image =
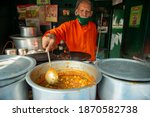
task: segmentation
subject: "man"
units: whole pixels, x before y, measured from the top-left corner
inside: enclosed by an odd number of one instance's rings
[[[78,17],[74,20],[73,20],[66,22],[62,24],[58,27],[50,30],[45,33],[42,39],[42,44],[44,49],[45,47],[46,51],[52,50],[54,46],[60,42],[60,40],[64,40],[68,47],[70,52],[71,51],[84,52],[90,54],[91,56],[91,61],[94,61],[96,57],[95,58],[96,48],[97,32],[96,25],[92,22],[90,21],[90,17],[91,17],[93,13],[92,9],[92,5],[90,0],[78,0],[76,4],[75,13],[75,15]]]

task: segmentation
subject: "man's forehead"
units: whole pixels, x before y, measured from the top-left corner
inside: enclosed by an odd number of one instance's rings
[[[91,5],[86,2],[81,2],[83,3],[80,3],[78,7],[80,9],[84,9],[82,8],[86,9],[91,10]]]

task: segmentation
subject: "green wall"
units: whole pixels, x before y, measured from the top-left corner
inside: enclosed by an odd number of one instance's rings
[[[147,24],[149,19],[147,19],[148,13],[148,1],[146,0],[124,0],[125,9],[124,26],[124,32],[122,46],[122,54],[124,57],[141,56],[143,53],[144,44],[145,38],[146,29],[147,31],[146,26]],[[140,27],[138,28],[129,27],[129,25],[130,11],[131,7],[135,6],[139,6],[137,5],[143,5],[143,9],[141,18]]]

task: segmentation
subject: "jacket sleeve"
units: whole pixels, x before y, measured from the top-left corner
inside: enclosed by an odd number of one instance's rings
[[[43,35],[52,34],[54,34],[56,37],[56,41],[57,45],[60,41],[61,40],[65,40],[66,38],[66,33],[68,22],[66,22],[60,25],[60,26],[50,30],[46,31],[47,32]]]

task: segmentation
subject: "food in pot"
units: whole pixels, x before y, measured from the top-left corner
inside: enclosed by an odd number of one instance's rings
[[[79,70],[71,69],[67,69],[63,70],[59,70],[58,73],[59,79],[58,77],[58,82],[54,84],[48,84],[45,79],[45,74],[41,75],[41,77],[36,80],[36,83],[40,85],[41,86],[49,88],[58,89],[64,89],[79,88],[87,86],[91,86],[96,84],[95,79],[87,73],[83,71]]]

